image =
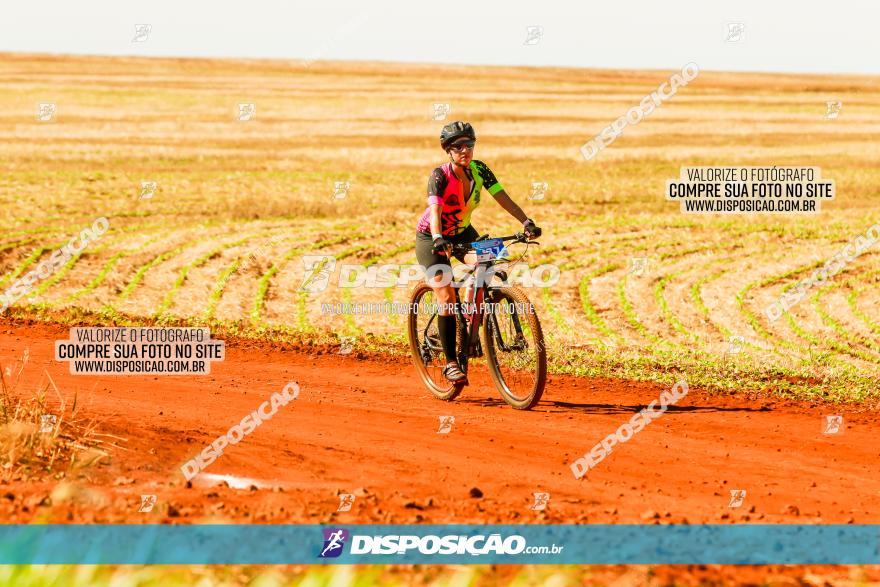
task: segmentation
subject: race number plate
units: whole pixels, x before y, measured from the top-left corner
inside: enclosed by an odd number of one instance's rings
[[[502,239],[496,238],[471,243],[477,256],[477,261],[480,262],[489,261],[497,259],[504,249],[504,245]]]

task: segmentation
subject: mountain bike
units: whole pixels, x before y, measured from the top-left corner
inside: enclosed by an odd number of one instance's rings
[[[456,337],[457,360],[462,371],[467,375],[469,359],[485,356],[493,382],[505,401],[515,409],[529,409],[536,405],[542,396],[546,381],[546,351],[540,322],[532,304],[521,287],[505,285],[507,273],[493,266],[511,261],[504,242],[534,244],[522,232],[509,236],[490,239],[487,234],[470,244],[451,245],[450,254],[471,254],[464,265],[470,283],[463,281],[453,282],[457,320]],[[434,292],[426,282],[420,282],[411,293],[408,320],[408,335],[414,364],[423,382],[437,398],[451,401],[459,395],[468,382],[451,383],[442,374],[446,361],[440,341],[437,320],[439,306],[434,300]],[[463,304],[459,292],[463,287],[468,293]],[[501,283],[491,282],[496,276]]]

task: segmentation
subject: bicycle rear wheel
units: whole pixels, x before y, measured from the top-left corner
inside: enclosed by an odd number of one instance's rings
[[[538,403],[543,393],[546,381],[546,352],[541,326],[533,306],[523,291],[513,286],[490,290],[489,309],[483,316],[482,336],[490,373],[495,384],[505,401],[515,409],[529,409]]]
[[[440,399],[450,401],[459,395],[466,383],[453,384],[446,379],[442,371],[446,364],[446,358],[441,346],[437,321],[437,305],[433,291],[426,283],[421,283],[414,288],[410,300],[410,309],[408,319],[408,337],[410,344],[413,362],[423,382],[433,394]],[[465,334],[462,321],[459,316],[456,340],[456,349],[462,349]],[[458,359],[461,370],[467,373],[467,357],[459,351]]]

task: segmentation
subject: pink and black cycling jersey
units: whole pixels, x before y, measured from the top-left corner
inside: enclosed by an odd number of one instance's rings
[[[430,206],[435,203],[441,205],[441,221],[442,233],[447,236],[453,236],[462,232],[470,225],[471,214],[480,202],[480,191],[484,187],[492,196],[504,189],[491,170],[482,161],[472,160],[469,169],[473,185],[467,197],[463,197],[463,184],[454,173],[452,161],[433,170],[428,183],[428,206],[417,224],[417,231],[430,233]]]

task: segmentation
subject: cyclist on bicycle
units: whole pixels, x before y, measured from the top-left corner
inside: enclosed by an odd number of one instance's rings
[[[455,299],[454,289],[451,283],[443,285],[443,269],[427,271],[435,265],[450,266],[447,248],[454,244],[468,244],[480,238],[470,221],[472,212],[480,204],[480,190],[485,188],[505,210],[522,223],[527,237],[533,239],[541,236],[541,230],[508,195],[486,164],[473,158],[476,136],[472,125],[466,122],[456,121],[444,126],[440,134],[440,145],[449,156],[449,162],[433,170],[428,182],[427,199],[428,206],[417,224],[416,241],[416,254],[418,262],[425,268],[427,284],[432,287],[435,298],[440,306],[438,320],[439,337],[447,362],[442,374],[451,382],[460,382],[466,379],[458,363],[456,355],[456,319],[454,307]],[[455,255],[459,261],[464,262],[463,256]]]

